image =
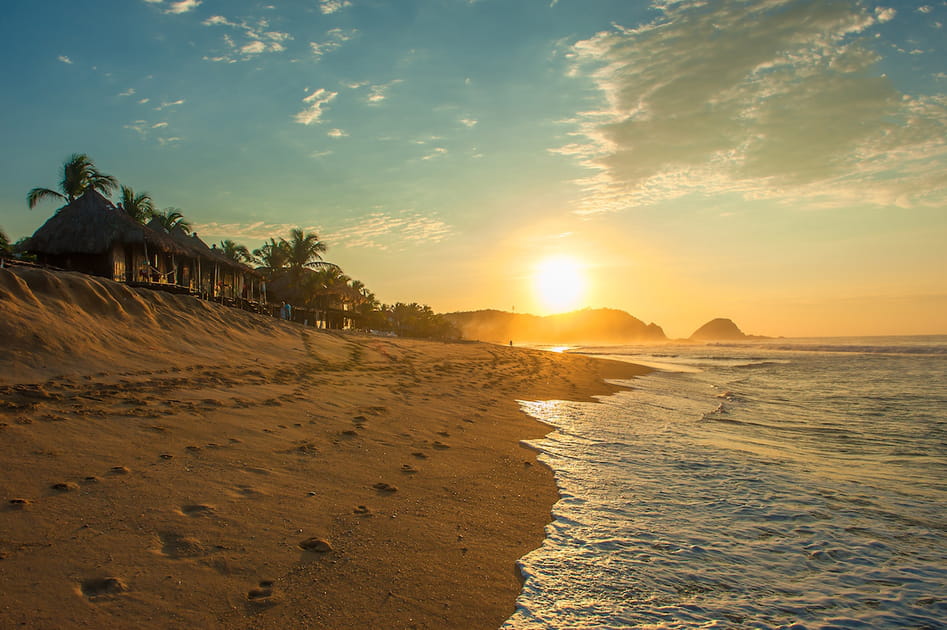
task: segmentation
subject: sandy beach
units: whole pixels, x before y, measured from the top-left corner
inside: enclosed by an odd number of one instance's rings
[[[139,290],[78,274],[21,269],[0,271],[0,462],[3,468],[0,519],[0,627],[61,628],[497,628],[512,612],[521,584],[515,560],[539,545],[557,493],[551,474],[520,441],[544,435],[549,429],[521,413],[516,400],[585,399],[616,390],[604,378],[627,378],[645,370],[627,364],[481,343],[442,343],[320,331],[189,298]]]

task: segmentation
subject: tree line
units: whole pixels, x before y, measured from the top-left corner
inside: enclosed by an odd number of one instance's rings
[[[316,233],[296,228],[289,231],[288,238],[269,238],[262,246],[253,250],[230,239],[225,239],[214,245],[214,249],[232,261],[252,267],[264,275],[270,294],[297,306],[328,314],[331,309],[340,305],[357,328],[389,332],[400,335],[428,338],[459,338],[457,330],[444,316],[434,313],[429,306],[415,303],[382,304],[362,282],[346,275],[338,265],[324,260],[322,256],[329,248]],[[118,191],[116,207],[138,222],[145,224],[155,221],[168,232],[175,230],[190,234],[192,226],[179,208],[171,207],[159,210],[148,192],[137,192],[129,186],[119,184],[116,178],[100,171],[88,155],[76,152],[62,164],[62,175],[57,189],[38,187],[31,189],[26,197],[30,210],[46,199],[70,204],[88,190],[94,190],[109,198]],[[0,228],[0,254],[24,256],[24,238],[12,245],[6,234]]]

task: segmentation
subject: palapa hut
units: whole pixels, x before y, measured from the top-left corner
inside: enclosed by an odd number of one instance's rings
[[[26,250],[35,254],[40,263],[109,278],[116,281],[134,284],[162,284],[178,286],[180,277],[191,261],[190,253],[164,233],[158,232],[139,223],[95,190],[88,189],[78,198],[60,209],[38,229],[26,243]]]
[[[265,301],[261,274],[214,251],[195,235],[189,235],[179,228],[169,234],[157,220],[143,226],[99,193],[90,189],[74,201],[60,209],[35,232],[26,245],[28,251],[36,254],[39,262],[67,269],[105,277],[135,286],[145,286],[181,293],[199,294],[204,297],[246,306]]]
[[[195,260],[195,267],[191,276],[187,279],[191,289],[206,297],[227,299],[252,303],[266,303],[266,298],[263,283],[263,275],[246,265],[232,260],[224,255],[218,249],[210,247],[194,233],[189,234],[179,227],[174,227],[169,235],[174,241],[191,252]],[[164,232],[163,228],[155,219],[148,225]]]
[[[312,282],[319,272],[310,268],[295,269],[282,269],[272,277],[266,287],[266,291],[271,304],[285,302],[293,305],[292,319],[301,323],[307,322],[311,325],[321,328],[334,329],[347,329],[353,326],[351,303],[359,294],[346,284],[319,287],[317,283]],[[320,261],[315,264],[323,268],[339,268],[333,263]]]

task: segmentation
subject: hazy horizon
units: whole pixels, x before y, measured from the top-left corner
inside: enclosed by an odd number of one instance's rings
[[[178,207],[208,243],[230,238],[252,248],[297,226],[316,232],[330,246],[326,256],[386,302],[417,301],[442,312],[494,309],[541,315],[590,308],[615,308],[662,327],[669,338],[683,338],[714,317],[730,318],[747,334],[793,337],[947,334],[947,97],[946,4],[780,0],[764,2],[501,0],[312,0],[287,6],[249,0],[102,0],[94,9],[66,0],[8,2],[0,28],[4,84],[2,130],[16,156],[0,174],[0,227],[14,240],[33,233],[59,206],[48,202],[27,210],[26,193],[35,186],[56,187],[63,160],[75,151],[89,154],[101,170],[155,199],[158,208]]]

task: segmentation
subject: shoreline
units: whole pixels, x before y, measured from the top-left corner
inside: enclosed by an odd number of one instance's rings
[[[587,400],[622,389],[603,379],[630,378],[648,369],[620,362],[504,346],[395,339],[319,331],[181,297],[133,290],[84,275],[0,271],[0,295],[5,307],[0,333],[8,350],[0,361],[0,449],[5,470],[0,548],[0,625],[42,628],[215,626],[236,628],[441,627],[498,628],[512,613],[523,582],[516,561],[541,544],[558,492],[553,475],[521,441],[542,437],[551,429],[520,410],[517,400]]]

